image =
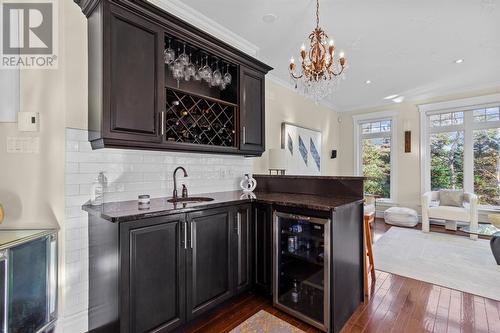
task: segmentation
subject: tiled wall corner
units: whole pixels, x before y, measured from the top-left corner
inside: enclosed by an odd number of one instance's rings
[[[105,202],[129,200],[135,200],[139,194],[149,194],[153,197],[170,196],[173,190],[172,173],[176,166],[184,166],[189,174],[187,179],[179,178],[180,182],[185,182],[191,194],[235,190],[239,188],[239,182],[244,174],[252,171],[252,160],[239,156],[233,156],[187,153],[110,149],[92,150],[87,139],[87,131],[67,128],[66,133],[65,200],[65,254],[64,317],[58,331],[76,333],[87,332],[88,289],[88,240],[87,215],[80,207],[89,200],[92,183],[100,171],[104,172],[108,180],[108,187],[104,197]]]

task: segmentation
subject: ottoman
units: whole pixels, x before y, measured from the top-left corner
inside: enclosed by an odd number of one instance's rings
[[[384,211],[384,218],[386,223],[397,226],[410,227],[415,227],[418,223],[418,215],[416,211],[412,209],[403,207],[392,207]]]

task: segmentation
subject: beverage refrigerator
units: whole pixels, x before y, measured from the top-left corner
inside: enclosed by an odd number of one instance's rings
[[[328,333],[330,326],[330,232],[331,220],[309,216],[304,216],[275,211],[273,227],[273,304],[278,308]]]

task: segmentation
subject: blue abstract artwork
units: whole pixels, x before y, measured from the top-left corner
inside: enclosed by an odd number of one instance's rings
[[[288,135],[287,142],[287,147],[291,155],[293,155],[293,141],[289,133],[286,134]]]
[[[313,158],[317,167],[318,171],[320,171],[320,156],[317,150],[313,140],[314,139],[310,138],[310,148],[311,154]]]
[[[299,142],[299,151],[306,166],[308,165],[308,151],[303,141],[301,136],[300,135],[298,136]]]

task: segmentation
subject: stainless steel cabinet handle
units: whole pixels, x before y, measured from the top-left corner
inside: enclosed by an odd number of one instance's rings
[[[187,222],[184,222],[184,249],[187,249]]]
[[[193,249],[194,235],[194,225],[192,221],[191,220],[190,227],[190,245],[191,249]]]
[[[239,211],[237,214],[237,225],[236,229],[238,237],[240,235],[241,225],[241,214]]]
[[[244,125],[242,129],[243,144],[246,144],[246,128]]]
[[[164,126],[165,120],[165,111],[161,111],[161,134],[163,137],[165,130]]]

